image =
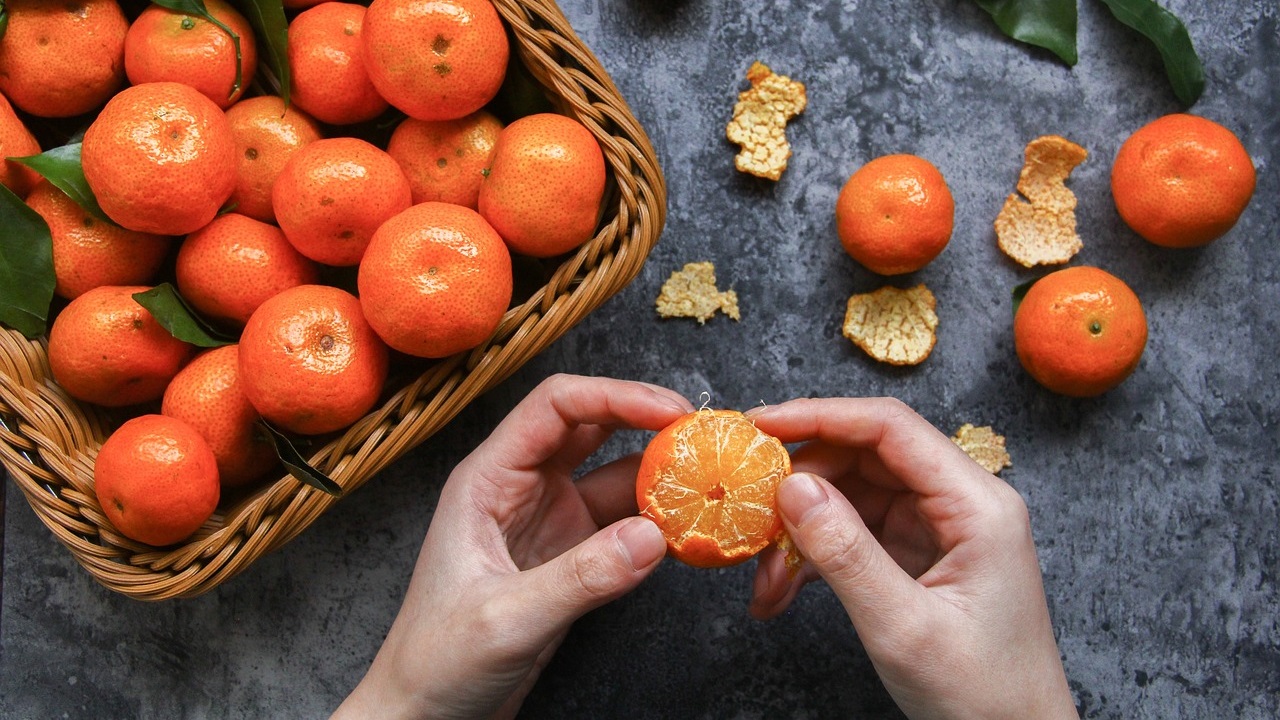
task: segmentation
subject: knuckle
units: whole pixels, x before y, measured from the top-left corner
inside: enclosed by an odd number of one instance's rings
[[[579,587],[588,597],[597,598],[607,597],[612,594],[617,586],[618,569],[616,564],[610,562],[600,555],[595,553],[578,553],[574,557],[570,567],[573,582],[575,587]]]

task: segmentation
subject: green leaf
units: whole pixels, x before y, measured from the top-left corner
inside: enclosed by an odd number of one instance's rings
[[[1016,315],[1022,301],[1029,290],[1041,277],[1037,277],[1016,286],[1011,293],[1013,314]]]
[[[7,29],[9,17],[4,1],[0,0],[0,39],[2,39]]]
[[[307,485],[333,496],[340,497],[343,489],[334,481],[326,475],[313,467],[307,462],[287,437],[264,421],[259,423],[266,431],[266,435],[270,438],[279,458],[290,474]]]
[[[1193,106],[1203,92],[1205,81],[1202,65],[1186,28],[1177,17],[1150,0],[1101,0],[1120,22],[1144,35],[1155,45],[1161,56],[1169,80],[1178,99],[1187,106]]]
[[[239,91],[243,84],[242,71],[242,61],[241,38],[225,24],[213,16],[207,9],[203,0],[151,0],[152,3],[178,12],[197,16],[211,23],[226,33],[232,40],[235,51],[235,80],[228,97],[233,96]]]
[[[161,325],[175,338],[197,346],[209,348],[233,344],[235,340],[218,331],[200,317],[186,302],[172,285],[166,282],[146,291],[133,294],[132,297],[152,314]]]
[[[51,149],[39,155],[11,159],[30,167],[63,192],[90,214],[109,223],[115,224],[101,208],[85,177],[81,162],[81,143],[77,142]]]
[[[1076,0],[974,0],[991,15],[999,28],[1011,38],[1051,51],[1069,66],[1074,66],[1078,59],[1076,44],[1077,26],[1077,11]]]
[[[283,9],[282,0],[241,0],[240,5],[253,27],[260,41],[260,47],[265,46],[268,65],[279,83],[279,95],[287,106],[290,99],[290,72],[287,57],[287,34],[288,22]]]
[[[51,233],[45,220],[5,186],[0,185],[0,294],[0,322],[33,339],[45,333],[55,286]]]

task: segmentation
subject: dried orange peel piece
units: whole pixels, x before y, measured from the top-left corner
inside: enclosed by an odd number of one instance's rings
[[[694,567],[720,567],[743,562],[776,542],[784,527],[776,508],[777,486],[791,471],[790,458],[781,441],[757,429],[750,420],[737,411],[700,409],[681,418],[658,433],[644,450],[636,484],[637,502],[642,514],[655,522],[666,537],[670,555]]]
[[[997,475],[1002,469],[1012,466],[1011,458],[1006,449],[1006,438],[994,432],[991,426],[977,426],[967,423],[959,428],[951,439],[977,463],[989,472]]]
[[[681,317],[693,317],[702,325],[719,310],[736,321],[740,319],[736,292],[731,290],[722,292],[717,289],[714,264],[710,262],[687,263],[681,271],[675,271],[663,285],[656,303],[657,312],[662,318]]]
[[[787,122],[804,110],[807,104],[806,88],[803,84],[788,77],[776,74],[767,66],[757,60],[748,70],[746,76],[752,87],[740,93],[733,111],[733,117],[725,129],[728,139],[742,147],[735,159],[735,166],[739,171],[775,181],[779,180],[791,155],[791,148],[785,133]]]
[[[1067,262],[1083,247],[1076,230],[1076,196],[1064,183],[1073,169],[1085,160],[1088,154],[1084,148],[1060,136],[1049,135],[1034,139],[1026,146],[1024,163],[1017,186],[1018,191],[1008,196],[994,223],[999,247],[1011,258],[1026,267]]]
[[[925,285],[921,284],[909,289],[887,286],[868,294],[854,294],[848,301],[843,331],[844,335],[878,361],[896,365],[917,365],[927,358],[935,345],[938,322],[935,297]]]

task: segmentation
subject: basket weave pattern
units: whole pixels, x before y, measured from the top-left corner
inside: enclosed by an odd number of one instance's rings
[[[555,269],[547,283],[506,315],[489,341],[472,351],[438,361],[341,435],[313,453],[309,460],[350,492],[448,423],[472,400],[503,380],[636,277],[660,233],[665,217],[665,188],[654,150],[609,77],[552,0],[492,0],[514,36],[513,50],[559,111],[582,122],[598,139],[606,160],[610,189],[599,233]],[[231,507],[222,507],[191,539],[180,545],[158,549],[129,540],[110,527],[92,491],[93,462],[104,438],[123,418],[74,400],[51,381],[45,340],[30,341],[11,329],[0,328],[0,460],[42,521],[101,584],[136,599],[151,600],[194,596],[212,589],[299,534],[338,500],[284,475]]]

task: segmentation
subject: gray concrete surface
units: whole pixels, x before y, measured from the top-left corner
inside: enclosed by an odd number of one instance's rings
[[[708,391],[716,405],[741,408],[796,396],[891,395],[902,398],[948,433],[964,422],[993,425],[1007,436],[1015,466],[1003,474],[1029,502],[1059,645],[1080,712],[1086,718],[1271,718],[1280,714],[1280,630],[1277,607],[1278,444],[1280,187],[1274,165],[1280,144],[1280,14],[1274,1],[1164,2],[1186,21],[1207,68],[1208,88],[1194,111],[1235,129],[1255,158],[1259,181],[1254,201],[1230,235],[1202,251],[1172,252],[1148,245],[1123,226],[1109,198],[1110,163],[1125,135],[1151,119],[1178,109],[1154,52],[1096,2],[1080,3],[1080,62],[1074,69],[1004,38],[969,0],[813,3],[782,0],[564,0],[563,9],[615,79],[655,141],[670,185],[670,217],[662,240],[638,280],[451,425],[334,509],[294,542],[206,597],[157,605],[134,602],[97,586],[53,540],[9,483],[0,636],[0,716],[16,718],[157,718],[322,717],[357,683],[394,615],[445,475],[539,379],[557,371],[602,374],[662,383],[692,398]],[[785,617],[759,624],[745,614],[752,566],[699,572],[668,560],[636,593],[580,621],[524,706],[528,718],[755,718],[898,717],[828,588],[810,585]],[[1092,153],[1072,177],[1085,247],[1075,262],[1101,266],[1130,282],[1146,306],[1152,335],[1139,369],[1122,387],[1096,400],[1069,400],[1043,391],[1022,371],[1012,350],[1009,289],[1036,274],[1006,260],[996,248],[991,222],[1016,180],[1025,142],[1043,133],[1065,134]],[[941,325],[934,355],[915,370],[878,366],[840,336],[844,301],[881,283],[846,257],[835,239],[832,204],[843,181],[862,162],[893,151],[922,154],[943,170],[957,199],[956,231],[945,253],[906,282],[925,281],[938,296]],[[778,185],[737,175],[723,131],[746,67],[757,58],[809,85],[810,106],[789,130],[796,152]],[[739,294],[742,321],[659,321],[651,305],[668,273],[695,259],[715,261],[721,283]],[[646,437],[624,436],[607,446],[606,456],[639,449]]]

